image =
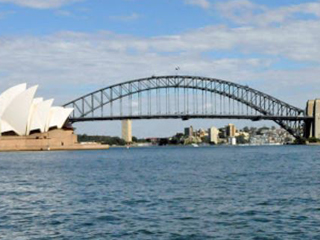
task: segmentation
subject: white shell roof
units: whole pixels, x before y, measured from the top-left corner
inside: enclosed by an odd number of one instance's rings
[[[40,130],[40,132],[44,133],[46,129],[46,125],[48,121],[50,110],[54,100],[53,99],[49,99],[51,100],[41,101],[40,102],[34,101],[31,112],[30,113],[30,120],[27,131],[27,134],[30,134],[30,132],[36,130]]]
[[[16,96],[7,106],[3,113],[2,117],[1,118],[9,124],[14,130],[18,135],[26,135],[26,130],[28,122],[30,110],[31,108],[34,96],[38,87],[39,86],[35,86],[35,87],[30,88]]]
[[[0,95],[0,119],[3,114],[4,111],[10,103],[15,97],[21,93],[26,90],[27,86],[27,84],[25,83],[23,83],[8,89]]]
[[[65,124],[65,122],[70,114],[72,113],[73,109],[69,108],[57,107],[52,107],[50,111],[50,113],[47,126],[47,131],[51,128],[55,127],[60,128]]]
[[[61,129],[67,120],[73,109],[60,107],[52,107],[54,99],[46,100],[42,98],[34,98],[38,87],[37,85],[28,89],[26,84],[21,84],[7,90],[0,95],[0,134],[12,131],[21,136],[25,135],[29,135],[31,131],[37,130],[43,133],[54,127]]]

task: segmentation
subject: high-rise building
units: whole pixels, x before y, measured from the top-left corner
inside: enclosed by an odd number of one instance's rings
[[[226,127],[226,133],[227,137],[235,137],[236,135],[236,128],[234,124],[228,124]]]
[[[209,142],[211,143],[218,144],[219,132],[219,130],[217,128],[213,127],[212,127],[208,129],[209,137]]]
[[[189,128],[185,128],[184,133],[185,136],[189,137],[194,135],[193,131],[193,127],[191,125]]]
[[[122,123],[122,137],[126,142],[127,143],[131,143],[132,141],[132,121],[128,119],[127,120],[123,120]]]

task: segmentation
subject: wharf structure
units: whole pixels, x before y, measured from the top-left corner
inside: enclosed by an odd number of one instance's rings
[[[54,99],[46,100],[42,98],[35,98],[38,85],[27,89],[27,84],[20,84],[7,90],[0,95],[0,151],[30,151],[53,150],[67,150],[102,149],[108,148],[110,146],[97,144],[82,144],[78,143],[73,127],[68,123],[68,119],[73,110],[72,108],[68,108],[52,106]]]

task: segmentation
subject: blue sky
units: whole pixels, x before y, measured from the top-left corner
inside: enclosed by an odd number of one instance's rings
[[[25,34],[40,35],[51,34],[60,31],[78,31],[92,33],[99,31],[110,31],[122,34],[131,34],[137,36],[159,36],[169,34],[174,34],[213,24],[227,24],[233,26],[232,22],[228,21],[220,14],[218,9],[213,8],[206,10],[195,4],[188,4],[188,1],[178,0],[106,0],[74,1],[65,1],[65,4],[58,4],[60,1],[49,0],[48,2],[59,2],[51,8],[50,5],[41,7],[31,2],[46,2],[45,0],[32,1],[28,0],[12,1],[8,0],[4,0],[0,2],[0,8],[2,19],[0,23],[1,35],[18,35]],[[257,4],[261,4],[271,9],[296,4],[302,4],[307,1],[296,0],[268,1],[258,0],[250,2]],[[208,1],[213,5],[225,2],[223,1]],[[30,4],[23,4],[23,2],[30,2]]]
[[[183,74],[215,77],[246,84],[275,96],[299,107],[303,107],[308,99],[319,97],[320,89],[319,79],[320,29],[320,0],[283,0],[279,1],[271,0],[108,0],[0,0],[0,91],[17,83],[40,84],[39,95],[56,98],[56,104],[61,104],[86,93],[114,83],[147,76],[173,74],[175,66],[179,65]],[[155,121],[137,122],[134,126],[139,136],[148,136],[153,132],[169,135],[181,130],[181,122],[168,120],[172,127],[163,132],[157,129],[169,124]],[[120,133],[119,123],[99,123],[105,134],[116,135]],[[188,121],[182,125],[192,124],[198,127],[219,126],[229,123],[224,121]],[[78,128],[80,132],[95,133],[91,124],[80,124]],[[250,122],[242,123],[238,125],[253,124]]]

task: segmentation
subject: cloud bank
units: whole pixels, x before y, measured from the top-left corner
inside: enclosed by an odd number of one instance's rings
[[[28,7],[32,8],[41,9],[58,8],[68,4],[80,1],[83,1],[81,0],[0,0],[0,3],[9,3],[24,7]]]
[[[254,4],[248,1],[231,1],[222,6],[215,6],[219,9],[224,8],[222,14],[241,26],[213,25],[173,35],[153,37],[137,37],[129,35],[122,35],[105,31],[93,33],[71,32],[62,32],[46,36],[0,37],[0,74],[2,81],[6,83],[2,88],[24,81],[31,83],[39,83],[45,87],[48,94],[56,95],[59,91],[60,96],[56,97],[62,103],[96,88],[103,87],[113,83],[152,75],[175,74],[176,65],[180,67],[180,74],[196,75],[214,77],[243,83],[267,92],[302,107],[306,100],[306,91],[309,98],[315,98],[320,90],[318,86],[320,43],[320,22],[317,14],[318,2],[290,6],[271,10],[263,6]],[[234,9],[244,9],[236,12],[242,14],[246,12],[241,24],[234,16]],[[314,18],[293,17],[293,13],[311,13]],[[277,19],[278,12],[283,13],[284,18],[278,18],[277,24],[267,19]],[[265,20],[264,24],[257,21],[262,15]],[[50,1],[61,4],[68,1]],[[62,87],[67,85],[72,91],[67,90]]]
[[[214,4],[207,1],[186,0],[185,3],[221,14],[221,18],[227,19],[226,24],[214,24],[173,35],[166,35],[154,37],[139,37],[103,31],[93,33],[75,32],[61,32],[44,36],[0,36],[0,92],[10,86],[23,82],[30,84],[40,84],[40,94],[49,98],[53,97],[57,100],[56,104],[61,104],[94,90],[122,81],[155,75],[177,74],[175,67],[180,66],[179,74],[205,76],[219,78],[241,83],[263,91],[299,107],[303,108],[307,99],[319,98],[320,88],[319,80],[320,70],[319,64],[320,46],[320,5],[319,1],[282,7],[274,9],[245,0],[225,1],[221,4]],[[42,1],[32,0],[0,0],[0,1],[38,9],[57,8],[75,1],[61,0]],[[139,19],[138,15],[113,16],[115,21],[129,21]],[[182,127],[179,123],[176,129]],[[157,124],[155,131],[160,128]],[[68,15],[67,12],[61,14]]]

